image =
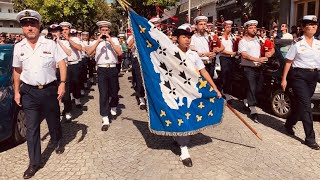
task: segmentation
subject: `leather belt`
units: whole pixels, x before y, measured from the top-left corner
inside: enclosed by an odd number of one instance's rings
[[[68,65],[72,65],[77,64],[80,62],[78,61],[68,61]]]
[[[312,69],[313,68],[303,68],[293,67],[293,69],[301,70],[311,72],[315,72],[320,71],[320,69],[316,68]]]
[[[98,64],[97,66],[99,67],[108,68],[116,67],[116,64]]]
[[[58,83],[55,81],[52,82],[45,85],[38,85],[36,86],[30,85],[26,83],[22,82],[23,84],[32,88],[37,89],[44,89],[51,86],[55,85]]]

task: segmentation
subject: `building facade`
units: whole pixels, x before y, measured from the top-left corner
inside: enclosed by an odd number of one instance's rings
[[[180,0],[176,5],[176,6],[171,8],[170,10],[166,10],[161,19],[162,23],[172,24],[173,23],[178,26],[184,23],[188,22],[188,15],[189,1],[187,0]],[[216,6],[217,0],[191,0],[191,6],[190,4],[191,10],[190,23],[193,24],[193,19],[199,15],[203,15],[208,17],[209,21],[209,22],[213,22],[217,17]],[[175,17],[178,19],[175,21],[173,20],[169,17]]]
[[[22,32],[22,30],[19,23],[17,22],[16,17],[16,15],[18,14],[14,13],[13,6],[13,2],[12,4],[11,0],[0,0],[0,33],[10,33],[21,34]]]
[[[299,25],[299,20],[301,20],[304,15],[316,15],[319,19],[320,15],[319,7],[320,5],[320,0],[291,0],[290,5],[290,9],[291,9],[289,17],[289,23],[291,26],[294,25]]]

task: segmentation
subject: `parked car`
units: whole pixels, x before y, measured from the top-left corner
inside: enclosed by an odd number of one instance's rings
[[[6,45],[0,45],[0,142],[8,139],[12,140],[13,143],[18,144],[24,142],[25,140],[26,133],[25,118],[23,110],[18,106],[16,104],[13,99],[14,95],[12,76],[12,69],[13,51],[14,45],[4,44]]]
[[[293,41],[287,40],[275,40],[275,53],[273,57],[269,58],[268,62],[262,66],[263,70],[263,80],[262,91],[259,93],[257,93],[257,97],[259,105],[267,105],[271,110],[273,114],[279,117],[283,118],[287,118],[291,112],[291,107],[293,96],[292,91],[289,87],[284,93],[281,88],[282,73],[285,62],[285,56]],[[240,64],[240,60],[234,59],[231,87],[232,90],[231,95],[238,98],[238,99],[243,100],[246,98],[246,91],[247,83],[243,73],[243,68]],[[313,110],[313,114],[320,114],[320,109],[319,105],[320,97],[320,83],[318,83],[315,95],[311,98],[314,105]],[[217,79],[218,82],[222,80]],[[220,75],[220,72],[217,73]]]

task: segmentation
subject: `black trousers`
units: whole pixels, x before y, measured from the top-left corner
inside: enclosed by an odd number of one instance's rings
[[[135,80],[135,89],[134,87],[136,95],[137,98],[144,97],[145,95],[145,90],[143,85],[143,81],[142,78],[140,65],[138,61],[138,59],[136,56],[133,60],[132,64],[132,68],[134,72]]]
[[[64,104],[64,110],[62,110],[66,113],[70,113],[72,109],[72,103],[70,95],[70,90],[69,88],[70,84],[69,80],[69,76],[68,75],[66,80],[65,87],[65,94],[62,99],[62,103]],[[56,75],[58,80],[62,79],[60,77],[60,73],[59,68],[57,68]]]
[[[89,78],[90,78],[94,77],[95,67],[96,63],[94,59],[93,58],[89,58],[88,65],[88,70]]]
[[[293,104],[291,113],[286,122],[286,126],[290,127],[296,124],[298,120],[302,120],[306,138],[305,139],[305,143],[315,143],[315,133],[313,127],[313,119],[311,105],[311,97],[313,96],[318,78],[317,72],[311,72],[306,70],[300,69],[291,69],[287,78],[288,84],[292,89],[294,96]]]
[[[205,68],[209,74],[212,79],[215,79],[213,78],[214,76],[215,66],[215,62],[214,61],[211,63],[205,64]]]
[[[77,99],[81,97],[81,90],[82,86],[81,79],[81,62],[77,63],[79,64],[68,65],[67,72],[67,76],[69,76],[69,83],[70,93],[74,94],[73,95],[73,97]]]
[[[118,71],[116,67],[109,68],[99,67],[98,68],[97,72],[98,76],[98,81],[99,97],[100,111],[100,115],[104,117],[109,115],[111,106],[112,107],[117,107],[119,100],[118,93],[120,88],[119,87]],[[108,99],[111,98],[111,100]]]
[[[83,59],[82,57],[81,70],[81,76],[80,74],[81,78],[81,85],[83,89],[84,87],[84,83],[87,82],[88,78],[88,65],[89,59],[88,57],[84,57]]]
[[[20,91],[22,103],[22,107],[24,111],[26,119],[26,129],[27,127],[26,137],[27,143],[30,162],[30,165],[35,166],[39,166],[41,163],[41,155],[40,132],[40,124],[42,119],[45,118],[47,122],[48,127],[51,138],[51,143],[56,144],[62,138],[62,134],[60,120],[60,113],[59,104],[57,98],[57,85],[55,84],[52,85],[43,89],[36,89],[26,84],[22,84]]]
[[[230,94],[231,92],[231,80],[233,72],[233,60],[229,57],[220,56],[221,74],[222,81],[222,85],[223,93]]]
[[[258,67],[252,67],[244,66],[244,74],[246,78],[248,86],[247,89],[247,100],[249,107],[258,105],[257,104],[256,93],[258,93],[262,91],[263,83],[263,78],[262,69]]]

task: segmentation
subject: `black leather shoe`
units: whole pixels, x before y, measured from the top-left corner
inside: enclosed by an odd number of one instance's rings
[[[286,130],[286,131],[288,134],[293,136],[294,134],[295,136],[295,133],[293,129],[293,126],[291,126],[291,127],[285,124],[284,126]]]
[[[320,146],[315,142],[313,143],[305,143],[306,145],[312,149],[316,150],[320,150]]]
[[[83,105],[79,104],[75,106],[77,107],[75,108],[81,109],[83,107],[81,106]]]
[[[187,158],[187,159],[182,160],[184,166],[188,167],[192,167],[193,166],[191,158]]]
[[[110,125],[102,125],[101,130],[102,131],[107,131],[108,130]]]
[[[29,166],[28,168],[24,173],[23,177],[24,179],[28,179],[34,176],[36,172],[40,169],[40,166]]]
[[[254,121],[252,122],[259,123],[258,120],[258,114],[254,113],[256,114],[252,114],[251,113],[250,118]]]
[[[146,105],[140,105],[140,110],[146,110],[147,109]]]
[[[61,142],[58,142],[55,148],[56,155],[57,154],[62,154],[64,152],[64,148],[62,147]]]

